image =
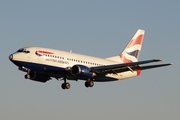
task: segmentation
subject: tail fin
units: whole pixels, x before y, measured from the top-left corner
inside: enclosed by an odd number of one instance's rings
[[[120,57],[123,63],[137,62],[139,57],[142,45],[145,32],[144,30],[139,29],[135,34],[126,47],[120,55]]]

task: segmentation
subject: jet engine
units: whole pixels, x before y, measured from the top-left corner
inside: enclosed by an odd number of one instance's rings
[[[31,72],[27,72],[29,73],[25,75],[25,78],[28,79],[39,82],[45,82],[51,79],[49,75],[46,74],[33,71],[29,71]]]
[[[88,66],[78,65],[74,65],[71,69],[70,71],[73,76],[76,76],[84,78],[91,78],[95,76],[96,74],[92,72],[91,68],[87,67]]]

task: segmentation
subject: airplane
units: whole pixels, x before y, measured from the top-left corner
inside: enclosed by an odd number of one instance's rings
[[[27,73],[23,78],[28,79],[35,81],[44,83],[54,78],[58,80],[62,79],[64,81],[61,85],[62,89],[69,89],[71,84],[66,81],[69,80],[74,80],[76,81],[81,80],[85,80],[85,87],[93,87],[95,82],[105,82],[118,81],[140,75],[142,70],[172,65],[171,63],[164,64],[148,65],[142,65],[155,62],[161,62],[161,59],[155,59],[140,61],[138,61],[145,33],[145,30],[139,29],[137,31],[123,51],[119,55],[107,58],[101,58],[95,57],[74,53],[72,51],[68,52],[60,50],[53,49],[40,47],[25,47],[18,50],[14,53],[9,56],[10,61],[14,63],[18,68],[19,70]]]

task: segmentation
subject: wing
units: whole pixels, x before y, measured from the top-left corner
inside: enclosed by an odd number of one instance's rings
[[[144,70],[154,68],[166,66],[171,65],[173,65],[169,63],[167,64],[163,64],[153,65],[145,66],[141,66],[139,65],[155,62],[160,62],[163,60],[157,59],[152,59],[154,60],[149,60],[134,62],[121,64],[117,64],[104,66],[93,67],[91,68],[93,73],[94,71],[96,74],[103,75],[107,74],[112,73],[116,74],[122,72],[130,71],[132,72],[138,70]]]

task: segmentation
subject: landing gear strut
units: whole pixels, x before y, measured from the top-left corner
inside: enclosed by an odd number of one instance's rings
[[[88,87],[93,87],[94,86],[94,82],[93,81],[88,79],[85,83],[85,86]]]
[[[66,78],[64,76],[64,83],[61,85],[62,89],[69,89],[70,87],[70,83],[68,83],[66,82]]]

